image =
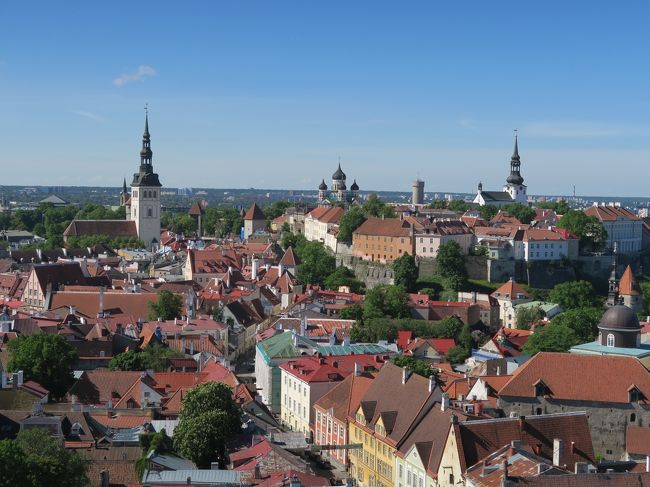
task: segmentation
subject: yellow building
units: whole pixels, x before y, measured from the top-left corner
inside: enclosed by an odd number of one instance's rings
[[[433,380],[416,375],[410,375],[406,370],[387,362],[381,370],[364,395],[354,416],[349,418],[349,443],[361,443],[363,448],[350,450],[350,472],[359,486],[376,487],[395,487],[394,465],[398,445],[408,435],[421,418],[441,397],[441,393]]]

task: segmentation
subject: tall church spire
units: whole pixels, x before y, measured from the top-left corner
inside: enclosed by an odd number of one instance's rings
[[[123,184],[122,193],[125,194],[128,192],[127,189],[126,178],[124,178]]]
[[[143,135],[142,148],[140,152],[141,162],[141,170],[144,165],[151,166],[152,164],[152,153],[151,149],[150,136],[148,124],[148,107],[149,106],[145,105],[145,126]]]
[[[511,172],[507,179],[507,183],[515,185],[522,185],[524,180],[520,173],[520,157],[518,151],[518,137],[516,129],[515,131],[515,142],[513,154],[511,158]]]

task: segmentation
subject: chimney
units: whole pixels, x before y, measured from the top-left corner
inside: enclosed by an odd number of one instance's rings
[[[520,434],[521,433],[523,433],[525,429],[525,417],[526,416],[522,415],[518,418]]]
[[[355,362],[354,367],[354,374],[355,376],[359,376],[361,373],[360,367],[359,363]]]
[[[254,469],[254,478],[257,479],[262,479],[261,470],[260,466],[257,462]]]
[[[450,404],[450,401],[448,393],[443,393],[441,397],[441,411],[445,411],[449,408]]]
[[[647,456],[646,457],[646,472],[650,473],[650,455],[649,455]]]
[[[252,259],[252,263],[251,276],[252,280],[256,280],[257,278],[259,262],[257,262],[259,261],[255,258]]]
[[[104,317],[104,287],[102,286],[99,291],[99,303],[98,316]]]
[[[563,440],[556,438],[553,441],[553,465],[557,467],[562,467],[564,463],[563,452]]]
[[[101,470],[101,471],[99,475],[99,486],[102,487],[109,487],[110,483],[109,478],[109,472],[106,470]]]
[[[405,367],[403,367],[402,370],[402,384],[406,384],[409,374],[408,369]]]
[[[477,302],[477,293],[478,292],[474,291],[472,293],[472,303],[476,304]]]
[[[502,465],[503,474],[502,481],[502,485],[507,486],[508,484],[508,460],[504,458]]]
[[[436,384],[435,377],[432,375],[429,376],[428,388],[428,392],[431,393],[432,393],[436,386]]]

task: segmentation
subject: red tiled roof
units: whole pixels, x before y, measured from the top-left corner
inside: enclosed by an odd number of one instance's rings
[[[636,455],[641,455],[650,456],[650,427],[646,426],[645,427],[637,426],[628,426],[626,430],[626,453]]]
[[[586,414],[581,413],[565,413],[513,418],[495,419],[461,422],[452,426],[455,434],[461,467],[463,471],[515,440],[521,441],[521,445],[538,451],[540,455],[546,458],[553,458],[554,439],[564,439],[562,457],[568,468],[572,471],[576,462],[594,463],[595,459],[590,431]]]
[[[338,224],[345,211],[343,208],[337,207],[331,207],[323,206],[313,209],[308,215],[308,217],[319,221],[323,223],[327,223]]]
[[[641,290],[635,278],[630,265],[629,264],[620,279],[619,284],[619,293],[622,295],[641,295]]]
[[[297,266],[299,262],[297,256],[290,245],[285,252],[282,258],[279,263],[281,265],[293,267]]]
[[[641,220],[638,216],[626,209],[621,207],[607,206],[593,206],[583,211],[588,216],[594,216],[603,221],[615,221],[618,219],[623,219],[635,221]]]
[[[367,354],[318,357],[305,357],[282,364],[280,367],[287,372],[300,380],[308,383],[341,381],[350,374],[354,373],[355,367],[355,363],[359,365],[362,371],[371,371],[378,370],[386,363],[379,356]]]
[[[523,287],[517,283],[511,278],[509,281],[505,283],[490,295],[491,296],[496,298],[517,299],[517,295],[523,295],[524,298],[529,298],[529,294],[525,291]]]
[[[74,236],[103,235],[119,237],[137,237],[138,235],[135,221],[129,220],[73,220],[66,229],[62,235],[66,237]]]
[[[265,220],[266,217],[260,207],[254,202],[250,208],[247,211],[244,217],[244,220]]]
[[[503,397],[535,397],[535,384],[541,380],[550,392],[549,396],[556,400],[562,400],[619,403],[629,403],[629,389],[635,386],[643,396],[642,402],[647,404],[650,399],[650,373],[636,358],[606,355],[585,355],[548,352],[540,352],[533,357],[516,370],[512,378],[498,393]]]
[[[411,237],[411,227],[408,223],[396,218],[388,218],[384,219],[380,218],[368,218],[365,222],[354,231],[354,234],[359,235],[385,236],[396,237]]]
[[[374,379],[375,374],[369,373],[365,373],[360,375],[350,374],[340,383],[316,401],[315,406],[324,411],[332,410],[333,417],[345,423],[348,416],[354,415],[359,407],[361,399]]]

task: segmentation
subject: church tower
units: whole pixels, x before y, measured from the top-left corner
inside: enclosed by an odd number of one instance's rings
[[[145,126],[140,154],[141,160],[139,170],[134,176],[131,185],[130,219],[135,221],[139,239],[143,241],[147,249],[157,249],[159,243],[161,228],[160,220],[161,216],[160,191],[162,186],[157,173],[153,173],[152,154],[148,124],[148,111],[146,111],[145,120]]]
[[[506,180],[506,184],[503,188],[503,191],[508,193],[511,197],[514,203],[521,203],[525,205],[528,204],[527,195],[527,187],[523,184],[524,180],[520,173],[520,157],[518,151],[518,139],[516,134],[515,136],[515,142],[514,151],[511,160],[511,172]]]
[[[126,204],[129,198],[129,194],[127,189],[126,178],[124,178],[122,191],[120,193],[120,206],[126,206]],[[130,215],[127,215],[128,220]]]

